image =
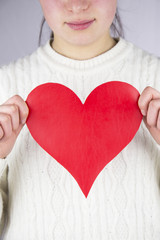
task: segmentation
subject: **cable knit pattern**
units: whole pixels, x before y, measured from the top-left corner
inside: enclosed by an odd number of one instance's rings
[[[142,122],[140,128],[132,141],[99,173],[86,199],[76,181],[67,170],[41,148],[33,139],[25,125],[18,138],[12,151],[5,160],[0,159],[0,225],[1,239],[8,240],[104,240],[160,240],[160,146],[155,142]],[[116,80],[130,83],[141,93],[146,86],[151,86],[160,91],[160,59],[140,49],[126,40],[119,38],[117,44],[108,51],[91,59],[82,61],[70,59],[60,54],[53,49],[49,40],[34,52],[7,65],[1,66],[0,71],[0,105],[10,97],[17,94],[26,99],[31,90],[42,83],[53,82],[62,84],[73,90],[84,104],[87,97],[94,88],[103,83]]]

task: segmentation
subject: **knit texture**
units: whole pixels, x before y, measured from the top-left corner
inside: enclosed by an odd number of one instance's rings
[[[5,160],[0,159],[0,227],[2,239],[7,240],[104,240],[160,240],[160,146],[155,142],[142,121],[141,126],[132,141],[99,173],[86,199],[76,181],[66,169],[40,147],[34,140],[25,124],[18,138],[12,151]],[[101,84],[110,81],[122,81],[131,84],[141,93],[146,86],[151,86],[160,91],[160,61],[157,57],[142,50],[120,37],[117,44],[110,50],[100,55],[90,59],[81,61],[68,58],[58,53],[52,48],[49,40],[30,55],[0,67],[0,104],[4,103],[7,99],[16,94],[21,96],[25,100],[32,89],[43,83],[50,82],[62,84],[73,90],[83,103],[92,90]]]

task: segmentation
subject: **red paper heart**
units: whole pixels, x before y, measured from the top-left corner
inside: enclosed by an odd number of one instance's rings
[[[69,171],[71,175],[75,178],[86,198],[97,176],[108,163],[132,140],[139,128],[142,118],[138,105],[139,92],[131,85],[123,82],[115,81],[111,81],[98,86],[88,96],[84,104],[81,101],[73,91],[65,86],[57,83],[49,83],[43,84],[35,88],[29,95],[26,101],[30,110],[30,111],[27,121],[27,125],[31,134],[38,144],[64,167]]]

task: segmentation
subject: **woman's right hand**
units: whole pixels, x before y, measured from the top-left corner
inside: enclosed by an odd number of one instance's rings
[[[0,105],[0,158],[5,158],[11,151],[19,134],[25,123],[28,115],[29,111],[28,107],[24,100],[18,95],[15,95],[6,101],[4,104]]]

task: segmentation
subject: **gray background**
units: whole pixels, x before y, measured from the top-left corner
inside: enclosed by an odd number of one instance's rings
[[[0,0],[0,66],[6,64],[19,58],[29,54],[36,50],[38,46],[38,40],[40,28],[41,21],[43,16],[42,10],[40,4],[38,0]],[[160,16],[159,12],[160,8],[160,0],[118,0],[119,10],[123,25],[125,34],[125,39],[131,41],[136,45],[149,52],[159,57],[160,55],[160,32],[159,28]],[[42,41],[42,46],[48,39],[50,34],[50,30],[47,24],[45,23],[43,32]]]

